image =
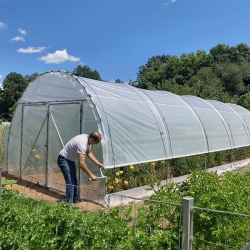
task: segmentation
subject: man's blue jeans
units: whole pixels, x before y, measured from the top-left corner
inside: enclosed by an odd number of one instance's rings
[[[58,165],[60,168],[63,174],[66,184],[66,202],[74,203],[79,198],[78,195],[78,180],[76,174],[76,166],[74,161],[71,161],[67,159],[60,155],[59,154],[57,161]]]

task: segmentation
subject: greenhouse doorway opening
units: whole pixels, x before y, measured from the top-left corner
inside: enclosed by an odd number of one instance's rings
[[[51,103],[23,104],[22,111],[21,137],[20,172],[23,179],[27,176],[33,176],[37,179],[42,181],[41,185],[44,185],[61,191],[65,189],[65,182],[60,169],[57,164],[57,158],[60,151],[71,138],[81,133],[82,115],[82,110],[83,102],[69,102]],[[80,179],[79,167],[78,166],[77,171],[78,178]],[[31,117],[33,121],[32,124],[29,122]]]

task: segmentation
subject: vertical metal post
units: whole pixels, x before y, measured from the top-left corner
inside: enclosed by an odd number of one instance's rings
[[[231,148],[230,152],[231,162],[231,168],[233,168],[233,150]]]
[[[80,104],[80,132],[79,130],[80,134],[82,134],[82,124],[83,108],[83,100]],[[78,186],[81,187],[81,171],[78,163]],[[82,197],[82,191],[81,193],[82,189],[80,187],[79,189],[79,193],[77,194],[81,199]]]
[[[23,120],[24,114],[22,113],[24,113],[23,109],[24,111],[24,106],[22,103],[22,108],[21,123],[21,140],[20,144],[21,142],[20,147],[20,177],[21,179],[22,167],[22,153],[23,149],[22,151],[23,143]]]
[[[193,228],[193,217],[192,208],[194,204],[194,198],[192,197],[185,197],[182,199],[183,211],[183,223],[182,242],[182,250],[192,250],[192,246]]]
[[[207,159],[206,154],[204,154],[205,168],[206,171],[207,169]]]
[[[2,192],[1,187],[2,182],[1,184],[2,174],[2,124],[0,124],[0,203],[1,201],[1,190]]]
[[[49,119],[50,115],[49,117],[50,111],[50,104],[48,105],[47,114],[47,133],[46,146],[45,144],[46,148],[46,164],[45,179],[45,186],[48,187],[48,173],[49,157]]]

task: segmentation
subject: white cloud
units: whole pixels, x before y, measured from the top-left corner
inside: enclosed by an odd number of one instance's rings
[[[19,48],[17,51],[20,53],[39,53],[45,50],[47,47],[35,47],[37,48],[33,47],[28,47],[27,49],[23,48]]]
[[[0,23],[0,29],[4,29],[7,28],[7,25],[1,22]]]
[[[1,78],[4,76],[0,75],[0,79]]]
[[[26,31],[21,29],[20,27],[18,30],[21,34],[26,35],[28,33]]]
[[[75,62],[80,61],[80,58],[79,58],[72,56],[68,55],[66,49],[65,49],[61,51],[59,50],[55,50],[57,51],[53,54],[49,54],[38,59],[45,61],[46,65],[48,63],[53,63],[58,64],[66,61],[70,61]]]
[[[170,0],[170,1],[163,4],[165,6],[169,5],[176,2],[178,0]]]
[[[14,37],[16,38],[12,38],[11,41],[21,41],[25,42],[24,37]]]

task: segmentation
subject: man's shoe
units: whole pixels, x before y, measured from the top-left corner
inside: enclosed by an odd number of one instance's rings
[[[86,201],[87,200],[79,198],[72,203],[78,203]]]

